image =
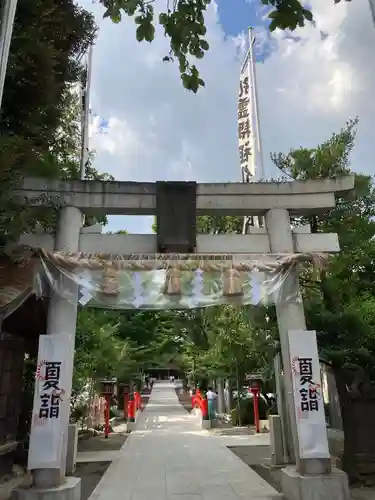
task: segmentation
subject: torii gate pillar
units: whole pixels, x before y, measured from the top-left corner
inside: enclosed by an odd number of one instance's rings
[[[65,477],[68,437],[68,429],[70,413],[70,399],[71,395],[74,353],[78,300],[78,288],[72,281],[61,275],[60,282],[56,283],[56,287],[69,287],[71,300],[64,299],[56,290],[51,290],[47,321],[47,335],[65,334],[69,343],[69,357],[63,360],[66,364],[65,370],[68,375],[65,379],[64,396],[59,404],[60,413],[59,417],[61,453],[59,468],[36,468],[38,463],[37,457],[41,447],[51,445],[43,442],[39,439],[33,439],[33,426],[31,432],[29,455],[29,465],[33,478],[33,487],[29,489],[21,489],[15,490],[18,500],[37,500],[41,498],[45,498],[55,492],[56,498],[63,498],[67,500],[75,500],[80,498],[81,486],[81,478]],[[58,225],[55,240],[55,250],[65,250],[76,253],[79,249],[79,241],[82,222],[82,211],[72,206],[66,206],[60,209]],[[58,445],[55,438],[53,445]]]

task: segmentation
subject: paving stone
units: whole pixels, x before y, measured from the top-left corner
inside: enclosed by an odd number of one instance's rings
[[[248,467],[225,446],[225,441],[201,429],[199,418],[187,412],[178,401],[173,385],[166,383],[155,384],[147,406],[136,424],[136,431],[132,432],[120,451],[116,453],[116,458],[100,481],[89,500],[121,500],[121,484],[127,488],[132,484],[130,500],[244,500],[244,498],[258,500],[269,500],[277,496],[277,492],[255,472]]]

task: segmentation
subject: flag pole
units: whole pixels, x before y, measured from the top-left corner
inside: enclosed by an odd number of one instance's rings
[[[247,73],[250,95],[250,103],[252,100],[252,93],[253,93],[251,88],[252,84],[252,80],[249,65],[250,67],[250,47],[246,53],[244,61],[241,68],[240,75],[240,79],[242,74]],[[249,226],[255,222],[253,217],[249,216],[244,216],[242,230],[242,234],[247,234]],[[246,173],[245,168],[241,167],[242,182],[245,183],[251,182],[250,181],[248,169]],[[253,122],[252,124],[253,116],[250,112],[250,125],[251,135],[253,135]],[[255,172],[250,172],[251,176],[256,174],[256,167],[253,162]],[[252,147],[251,155],[254,155],[254,147]],[[253,137],[250,137],[250,140],[253,141]]]
[[[375,0],[369,0],[370,7],[372,19],[372,20],[375,27]]]
[[[2,5],[0,17],[0,110],[1,108],[3,94],[8,63],[10,47],[12,36],[15,16],[17,4],[17,0],[4,0]]]
[[[262,147],[260,133],[257,87],[255,68],[254,45],[255,39],[252,28],[248,27],[248,36],[249,46],[242,64],[240,74],[240,95],[242,95],[241,78],[246,75],[248,97],[248,125],[250,128],[250,133],[249,140],[243,145],[241,145],[241,137],[239,134],[240,154],[244,147],[250,149],[250,163],[247,159],[244,166],[241,160],[241,170],[242,182],[254,182],[264,180],[265,175],[264,171]],[[255,228],[261,228],[264,224],[263,217],[254,217],[248,216],[244,218],[242,233],[246,235],[251,225]],[[240,106],[243,106],[243,101]],[[239,122],[243,126],[243,123]]]
[[[255,124],[256,134],[256,142],[257,156],[256,163],[257,177],[256,175],[257,180],[264,180],[265,176],[263,158],[262,143],[260,129],[260,125],[258,105],[258,98],[257,87],[256,74],[254,52],[254,45],[255,39],[252,28],[250,26],[248,30],[249,44],[249,56],[250,60],[248,65],[249,69],[252,92],[253,93],[252,100]]]
[[[87,57],[84,80],[81,86],[81,107],[82,105],[81,114],[81,144],[80,167],[80,179],[85,179],[86,169],[88,161],[88,145],[89,123],[90,101],[91,76],[92,74],[92,65],[93,45],[90,45],[87,53]]]
[[[248,101],[250,106],[248,118],[249,121],[250,135],[249,139],[251,152],[251,163],[249,170],[249,163],[245,167],[241,165],[241,175],[243,184],[251,182],[251,178],[254,180],[256,176],[255,148],[254,139],[254,130],[253,95],[253,81],[250,67],[251,63],[251,44],[246,52],[244,60],[241,66],[240,75],[240,83],[242,76],[246,74],[246,78],[248,87]],[[257,222],[256,217],[248,216],[244,216],[242,230],[242,234],[247,234],[250,226],[258,225]],[[240,93],[241,91],[241,82],[240,84]]]

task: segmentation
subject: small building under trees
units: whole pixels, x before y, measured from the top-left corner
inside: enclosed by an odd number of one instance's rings
[[[0,478],[11,473],[14,462],[24,466],[27,462],[27,452],[32,410],[35,372],[35,361],[37,357],[39,335],[45,333],[46,327],[48,304],[48,299],[38,300],[33,292],[34,261],[18,266],[11,262],[9,258],[2,256],[0,260],[0,314],[2,319],[0,337]]]

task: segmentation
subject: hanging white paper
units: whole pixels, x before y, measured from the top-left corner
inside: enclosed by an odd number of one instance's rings
[[[330,458],[327,435],[321,377],[316,335],[316,331],[308,331],[300,330],[298,331],[289,331],[288,334],[291,364],[296,418],[300,457],[303,459],[318,458]]]
[[[28,469],[51,468],[60,468],[63,449],[63,435],[67,428],[69,416],[73,353],[74,347],[73,336],[65,334],[56,334],[52,335],[40,335],[39,340],[38,360],[35,379],[34,399],[30,438],[28,464]]]

